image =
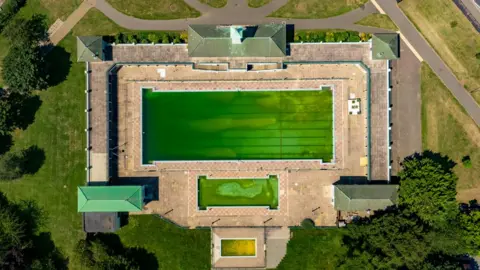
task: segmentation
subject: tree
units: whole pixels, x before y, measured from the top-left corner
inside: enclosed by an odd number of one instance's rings
[[[463,238],[468,248],[470,253],[473,254],[480,255],[480,211],[477,207],[477,209],[470,210],[465,213],[461,213],[459,217],[462,230],[463,230]]]
[[[47,31],[46,18],[44,15],[35,14],[28,20],[22,18],[13,20],[7,25],[2,34],[13,44],[25,43],[35,47],[38,46],[39,42],[44,42],[48,40],[48,35]]]
[[[0,158],[0,180],[12,180],[20,178],[23,174],[23,169],[22,171],[23,163],[23,159],[21,155],[22,154],[8,152]]]
[[[443,225],[450,220],[456,218],[458,210],[456,199],[456,187],[457,177],[453,174],[452,169],[454,165],[448,158],[429,152],[425,152],[421,155],[418,154],[405,159],[402,165],[403,169],[399,174],[400,179],[399,198],[399,205],[406,207],[418,214],[418,216],[431,225]]]
[[[34,116],[41,103],[41,101],[38,96],[23,95],[18,93],[13,89],[9,89],[10,93],[5,92],[4,95],[0,94],[0,135],[3,134],[2,136],[8,136],[8,133],[12,131],[16,128],[24,129],[28,127],[34,120]],[[7,141],[4,142],[8,143]]]
[[[426,223],[414,213],[406,209],[394,209],[386,212],[378,213],[371,218],[366,218],[352,224],[347,227],[348,232],[344,239],[344,245],[348,247],[348,255],[342,265],[346,269],[427,269],[431,266],[427,259],[436,254],[442,254],[454,256],[463,252],[456,230],[448,231],[439,230],[431,226]]]
[[[127,251],[122,246],[118,246],[114,249],[110,247],[100,239],[95,239],[93,240],[80,240],[77,244],[74,252],[75,256],[74,259],[75,263],[83,269],[92,269],[99,270],[119,269],[131,270],[140,269],[139,263],[138,263],[132,258],[127,255]]]
[[[0,12],[0,32],[4,28],[25,3],[25,0],[7,0],[2,6]]]
[[[48,76],[46,70],[46,66],[44,58],[39,47],[33,47],[28,44],[22,43],[13,46],[9,51],[7,55],[3,60],[3,65],[2,74],[5,84],[9,86],[9,89],[13,89],[21,94],[28,94],[33,90],[46,88]]]

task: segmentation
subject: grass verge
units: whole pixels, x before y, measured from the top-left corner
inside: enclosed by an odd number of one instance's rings
[[[199,0],[200,2],[208,5],[215,8],[220,8],[224,7],[227,3],[227,0]]]
[[[425,0],[421,1],[411,0],[405,0],[400,3],[400,7],[421,32],[431,45],[443,59],[466,89],[470,91],[477,102],[480,102],[480,61],[474,56],[480,52],[480,35],[451,0]]]
[[[433,72],[427,64],[423,63],[421,70],[422,124],[422,144],[424,149],[429,149],[447,155],[458,164],[453,170],[459,178],[457,187],[458,197],[459,201],[467,201],[474,198],[474,190],[480,190],[480,180],[477,175],[480,170],[480,130],[474,122],[466,113],[463,108],[452,95],[448,89]],[[472,168],[466,168],[461,161],[464,156],[470,156],[472,163]],[[476,193],[477,199],[480,199],[479,193]]]
[[[337,16],[343,14],[359,7],[369,1],[367,0],[337,0],[333,1],[327,0],[289,0],[289,2],[285,5],[276,11],[269,15],[269,17],[294,18],[308,19],[311,18],[324,18]]]
[[[194,18],[200,16],[200,12],[191,7],[182,0],[173,0],[151,1],[142,0],[138,1],[132,0],[106,0],[110,5],[119,11],[127,15],[142,19],[159,20],[163,20],[187,18]]]
[[[384,14],[370,14],[354,24],[375,27],[396,31],[399,29],[398,28],[388,15]]]
[[[258,8],[267,4],[271,2],[271,0],[248,0],[248,6],[254,8]]]
[[[346,248],[342,246],[342,239],[346,229],[331,228],[326,229],[292,229],[293,236],[288,243],[287,248],[287,253],[277,268],[277,270],[297,269],[308,270],[331,269],[337,269],[336,267],[339,261],[342,257],[346,256]]]
[[[197,229],[193,230],[180,228],[153,215],[142,215],[140,216],[130,216],[128,225],[120,229],[117,234],[119,235],[123,243],[128,247],[135,247],[144,248],[149,252],[153,252],[157,258],[159,269],[169,269],[173,270],[190,269],[206,270],[211,269],[210,264],[210,229]]]

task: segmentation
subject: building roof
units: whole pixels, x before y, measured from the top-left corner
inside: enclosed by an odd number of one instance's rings
[[[263,24],[254,26],[233,26],[211,25],[190,25],[188,31],[188,52],[190,57],[283,57],[286,53],[286,26],[283,24]]]
[[[372,58],[375,60],[391,60],[399,58],[399,39],[398,34],[394,33],[384,33],[380,34],[374,34],[372,38]]]
[[[104,42],[102,37],[98,36],[78,36],[77,39],[77,62],[96,62],[104,60]]]
[[[114,212],[90,212],[88,213],[83,213],[83,225],[84,231],[88,233],[107,232],[115,232],[119,227],[119,220],[118,213]]]
[[[383,209],[396,203],[398,197],[397,195],[398,185],[378,185],[369,184],[365,185],[334,185],[334,206],[336,210],[349,211],[355,211],[376,210]]]
[[[143,207],[143,188],[140,186],[83,186],[77,188],[78,198],[78,212],[131,212],[142,211]]]

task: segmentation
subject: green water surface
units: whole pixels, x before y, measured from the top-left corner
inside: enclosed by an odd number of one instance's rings
[[[196,160],[253,160],[276,159],[321,159],[326,162],[330,162],[333,156],[332,103],[332,94],[331,90],[311,91],[245,91],[235,92],[231,91],[199,92],[154,92],[150,89],[143,89],[142,122],[143,142],[143,163],[148,164],[155,160],[162,161],[177,160],[181,161]]]
[[[222,206],[267,206],[271,209],[278,209],[278,180],[276,176],[269,176],[269,178],[261,179],[209,179],[202,175],[198,180],[198,205],[200,209],[206,209],[207,207]]]

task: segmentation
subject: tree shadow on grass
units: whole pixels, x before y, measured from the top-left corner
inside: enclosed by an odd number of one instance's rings
[[[136,247],[130,248],[124,246],[121,240],[117,234],[107,233],[100,233],[93,235],[88,235],[87,238],[88,241],[93,241],[98,240],[107,246],[112,253],[118,255],[122,254],[133,261],[138,265],[139,269],[146,269],[144,270],[153,269],[158,269],[159,267],[158,262],[156,256],[152,253],[143,248]]]
[[[27,95],[29,96],[21,96],[15,97],[19,99],[15,103],[16,108],[16,113],[14,121],[15,122],[15,126],[21,129],[25,130],[29,125],[33,123],[35,119],[35,115],[37,111],[40,107],[42,103],[40,97],[36,95],[31,95],[33,96]]]
[[[44,232],[38,233],[39,228],[43,226],[46,219],[46,216],[43,210],[39,207],[35,201],[23,201],[16,203],[9,201],[4,194],[0,192],[0,209],[7,209],[11,214],[15,216],[20,224],[22,224],[21,228],[23,237],[22,238],[21,243],[18,244],[19,250],[23,253],[21,257],[25,268],[21,269],[58,269],[62,270],[67,268],[68,261],[63,256],[56,247],[51,237],[50,233]]]
[[[8,152],[13,144],[13,140],[11,135],[9,134],[0,134],[0,155],[4,154],[4,153]]]
[[[442,154],[433,152],[429,150],[426,150],[421,153],[416,153],[408,157],[406,157],[404,161],[412,160],[416,159],[420,160],[426,158],[432,159],[435,163],[439,164],[445,172],[452,172],[452,170],[457,164],[446,155],[443,156]]]
[[[70,71],[72,63],[70,59],[71,54],[63,48],[58,46],[54,46],[45,58],[49,75],[47,82],[49,87],[57,85],[65,81]]]
[[[35,145],[34,145],[22,151],[23,157],[22,171],[26,174],[33,174],[37,172],[43,165],[46,157],[45,154],[44,150]]]

